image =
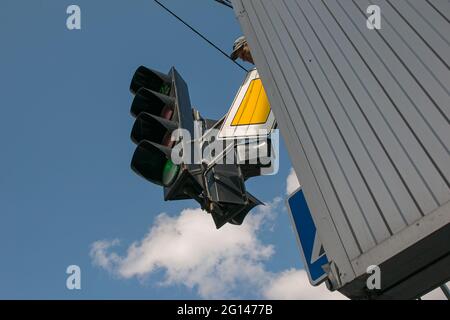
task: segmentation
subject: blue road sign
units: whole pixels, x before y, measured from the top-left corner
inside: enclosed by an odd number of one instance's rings
[[[319,237],[316,231],[316,227],[314,223],[309,209],[304,196],[303,192],[300,188],[288,198],[287,202],[292,222],[296,232],[297,239],[300,249],[305,267],[312,285],[316,286],[326,280],[327,276],[322,266],[328,263],[328,260]]]

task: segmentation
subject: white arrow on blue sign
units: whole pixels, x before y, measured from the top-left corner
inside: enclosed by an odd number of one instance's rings
[[[322,266],[328,263],[328,260],[318,234],[305,198],[302,189],[300,188],[289,196],[287,202],[291,220],[293,224],[305,267],[312,285],[316,286],[326,280],[327,276]]]

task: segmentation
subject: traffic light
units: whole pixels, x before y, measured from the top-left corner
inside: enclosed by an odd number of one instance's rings
[[[262,203],[245,190],[245,178],[240,166],[231,164],[216,164],[210,170],[205,172],[207,198],[210,202],[211,208],[207,211],[211,213],[217,228],[221,227],[227,223],[238,225],[242,224],[246,216],[253,208]]]
[[[171,138],[171,132],[178,128],[178,123],[175,117],[175,99],[170,96],[172,85],[171,77],[141,66],[136,72],[131,83],[130,89],[135,95],[131,109],[131,114],[137,118],[132,130],[131,137],[132,141],[138,145],[132,159],[131,166],[134,171],[149,181],[153,183],[167,187],[171,185],[175,180],[180,170],[179,166],[173,164],[170,158],[171,148],[174,143]]]
[[[176,152],[183,154],[182,159],[192,160],[191,152],[195,149],[195,139],[186,140],[184,136],[175,134],[177,129],[182,129],[191,137],[195,137],[194,122],[205,130],[219,123],[206,119],[202,119],[199,113],[192,109],[187,85],[174,67],[166,74],[141,66],[136,71],[131,81],[130,90],[134,95],[130,113],[136,119],[131,132],[131,139],[137,146],[131,161],[132,170],[148,181],[163,187],[164,191],[164,200],[174,200],[193,199],[197,201],[203,209],[212,215],[215,224],[218,229],[227,223],[238,225],[243,223],[244,219],[251,209],[262,203],[246,191],[244,182],[248,177],[238,164],[218,164],[208,167],[202,162],[198,163],[190,161],[174,161],[172,155]]]
[[[171,157],[174,146],[179,142],[171,136],[176,129],[184,129],[193,135],[193,115],[186,84],[177,71],[173,68],[166,74],[141,66],[136,71],[131,82],[130,90],[135,96],[131,108],[131,115],[136,118],[131,134],[131,140],[138,145],[131,161],[131,169],[150,182],[164,187],[165,200],[191,199],[193,193],[200,193],[202,188],[188,173],[193,168],[186,164],[175,164]]]

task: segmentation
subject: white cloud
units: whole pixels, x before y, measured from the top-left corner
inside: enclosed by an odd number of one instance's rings
[[[314,288],[310,285],[305,271],[293,269],[277,274],[268,271],[265,264],[274,254],[274,246],[263,243],[259,238],[260,231],[271,228],[276,217],[277,211],[282,203],[282,198],[276,198],[270,203],[259,207],[253,212],[249,214],[242,226],[227,225],[217,231],[210,216],[199,209],[184,209],[179,216],[173,217],[163,214],[158,216],[147,234],[142,240],[133,243],[122,256],[113,251],[120,244],[119,240],[107,241],[98,241],[92,244],[90,253],[93,264],[108,271],[115,276],[126,279],[135,277],[141,279],[151,275],[157,271],[164,271],[165,278],[160,284],[165,286],[182,285],[195,290],[202,298],[219,299],[238,298],[247,292],[251,296],[272,299],[339,299],[342,295],[329,293],[325,287]]]
[[[291,170],[287,178],[286,185],[286,193],[289,195],[293,193],[295,191],[300,187],[300,184],[295,172],[293,168],[291,168]]]
[[[264,297],[268,299],[281,300],[343,300],[347,298],[338,292],[331,292],[326,288],[325,283],[317,287],[310,285],[306,271],[304,270],[291,269],[275,276],[267,287],[263,291]]]
[[[337,293],[330,293],[325,286],[314,287],[310,285],[305,271],[293,269],[279,273],[273,273],[268,271],[265,263],[272,257],[275,251],[273,246],[262,242],[258,234],[264,229],[267,233],[272,227],[282,202],[282,198],[276,198],[270,203],[259,207],[249,214],[242,226],[227,225],[216,231],[211,217],[200,209],[185,209],[176,218],[165,214],[159,214],[146,236],[130,245],[125,254],[121,255],[113,251],[121,244],[118,240],[108,241],[98,241],[92,244],[90,253],[93,264],[108,271],[115,276],[126,279],[133,278],[144,279],[158,271],[163,271],[164,279],[159,283],[164,286],[183,285],[196,291],[202,298],[217,299],[239,298],[245,295],[270,299],[341,299],[345,297]]]
[[[109,254],[108,251],[111,247],[117,246],[120,243],[118,239],[111,241],[97,241],[91,245],[91,252],[90,254],[93,260],[93,264],[102,268],[108,271],[112,272],[115,266],[120,262],[121,258],[117,254],[113,253]]]
[[[230,298],[238,294],[236,290],[253,290],[261,287],[270,281],[270,274],[265,269],[264,262],[270,258],[274,252],[273,246],[263,244],[258,237],[258,232],[269,222],[273,221],[277,209],[282,199],[276,199],[271,204],[257,208],[254,213],[250,213],[242,226],[227,225],[217,231],[210,216],[199,209],[184,209],[178,217],[171,217],[166,214],[159,215],[148,233],[141,241],[133,243],[128,249],[124,257],[110,251],[119,244],[117,240],[111,242],[103,241],[95,242],[91,248],[91,256],[94,264],[122,278],[130,278],[135,277],[142,278],[162,269],[165,273],[164,285],[171,285],[182,284],[190,288],[196,288],[200,296],[206,298]]]

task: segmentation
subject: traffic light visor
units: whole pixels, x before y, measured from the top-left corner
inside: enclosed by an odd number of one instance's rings
[[[164,151],[160,148],[148,141],[142,141],[138,146],[132,158],[131,167],[133,171],[147,180],[153,183],[164,186],[170,186],[177,178],[180,170],[180,166],[173,164]]]
[[[167,119],[171,119],[174,112],[175,102],[174,98],[160,94],[156,92],[143,88],[141,88],[137,93],[133,101],[131,108],[131,114],[136,118],[140,113],[145,112],[163,117]]]
[[[170,93],[171,87],[171,78],[167,75],[147,68],[141,65],[136,71],[132,79],[130,86],[130,91],[135,95],[141,88],[145,88],[167,95]]]
[[[136,120],[131,133],[131,138],[134,143],[138,144],[144,140],[160,144],[167,147],[172,147],[174,143],[171,139],[171,132],[177,128],[177,123],[146,113],[141,113]]]

